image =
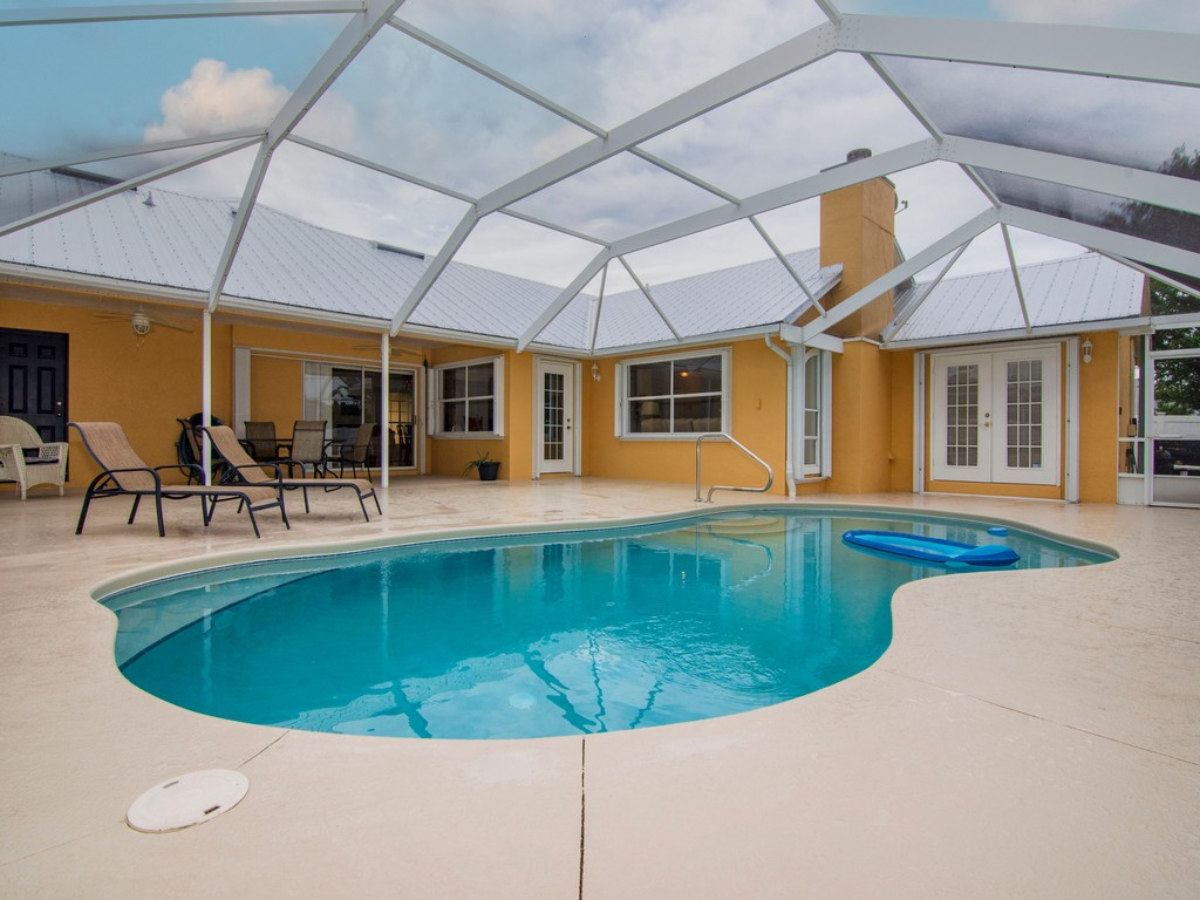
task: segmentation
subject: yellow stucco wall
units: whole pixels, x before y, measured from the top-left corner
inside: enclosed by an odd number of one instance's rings
[[[890,491],[909,492],[913,491],[915,402],[914,377],[915,351],[906,350],[888,352],[891,368]]]
[[[0,327],[66,333],[70,339],[69,418],[87,421],[117,421],[124,425],[135,448],[151,466],[175,463],[176,418],[199,411],[201,404],[201,341],[198,322],[192,335],[158,327],[140,342],[123,321],[100,324],[93,307],[14,299],[0,284]],[[885,351],[871,341],[851,340],[833,360],[833,470],[831,479],[798,486],[799,494],[829,491],[856,493],[912,490],[913,351]],[[281,435],[289,434],[292,422],[303,417],[302,356],[355,358],[370,368],[379,360],[370,338],[245,324],[216,321],[213,327],[213,413],[228,422],[232,417],[233,347],[251,347],[263,351],[253,357],[251,398],[253,418],[274,420]],[[598,381],[592,378],[590,360],[578,372],[582,406],[576,411],[583,475],[689,483],[695,478],[695,441],[618,439],[614,434],[616,391],[614,358],[597,360]],[[427,351],[429,365],[504,356],[504,436],[499,439],[426,439],[426,467],[431,473],[463,477],[466,462],[484,452],[501,461],[501,479],[525,480],[533,475],[536,355],[454,344]],[[730,347],[732,434],[769,462],[776,474],[775,495],[786,492],[786,366],[757,338],[686,350],[689,354]],[[1118,367],[1123,340],[1114,332],[1092,334],[1093,361],[1080,367],[1080,491],[1083,502],[1115,502],[1121,382]],[[762,470],[733,447],[711,441],[704,449],[704,484],[761,485]],[[925,490],[1054,499],[1063,497],[1063,488],[927,481]],[[70,486],[84,486],[98,472],[76,437],[73,442]],[[171,318],[172,309],[147,306],[147,311]],[[271,351],[300,354],[295,359],[272,356]],[[623,359],[667,355],[659,351]]]
[[[622,439],[615,436],[616,359],[599,360],[600,382],[590,378],[590,366],[585,367],[583,398],[585,427],[583,473],[593,476],[689,483],[695,482],[695,439],[668,440]],[[785,493],[786,421],[786,364],[759,339],[686,350],[688,356],[727,346],[731,348],[731,434],[767,462],[775,472],[774,494]],[[703,482],[707,486],[717,483],[741,486],[760,486],[766,481],[763,470],[734,446],[718,441],[707,441],[703,450]],[[659,352],[621,358],[625,361],[664,355]]]
[[[1116,503],[1117,480],[1120,391],[1118,350],[1119,342],[1117,332],[1102,332],[1088,335],[1093,344],[1093,362],[1080,366],[1080,408],[1082,412],[1080,424],[1080,502]]]
[[[871,341],[847,341],[843,353],[833,359],[832,470],[828,485],[829,491],[855,493],[883,492],[891,489],[892,399],[891,360],[889,354]]]
[[[127,321],[98,319],[95,309],[81,306],[35,303],[12,299],[0,284],[0,327],[68,334],[68,419],[78,421],[113,421],[122,425],[134,449],[149,466],[169,465],[177,463],[176,442],[181,430],[176,420],[201,411],[202,358],[200,328],[196,322],[194,334],[158,327],[139,341]],[[213,414],[224,419],[230,417],[232,366],[228,325],[213,326]],[[72,428],[70,432],[69,487],[85,486],[100,472]],[[180,315],[146,306],[148,312],[182,320]]]

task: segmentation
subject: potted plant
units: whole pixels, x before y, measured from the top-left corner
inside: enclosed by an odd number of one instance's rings
[[[485,451],[480,455],[468,462],[464,470],[464,474],[471,469],[477,469],[480,481],[493,481],[497,480],[500,461],[491,459],[490,452]]]

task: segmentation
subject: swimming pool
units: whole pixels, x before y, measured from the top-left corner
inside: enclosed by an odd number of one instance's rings
[[[850,677],[878,660],[891,640],[890,597],[899,584],[948,571],[858,551],[839,540],[846,529],[884,529],[977,544],[1003,542],[1021,555],[1017,568],[1086,565],[1112,557],[1015,528],[1002,538],[987,534],[988,522],[788,507],[730,511],[616,528],[418,542],[384,549],[228,566],[159,580],[101,598],[118,615],[117,662],[130,682],[169,702],[200,713],[266,725],[348,734],[428,738],[503,738],[582,734],[632,729],[732,714],[792,699]]]

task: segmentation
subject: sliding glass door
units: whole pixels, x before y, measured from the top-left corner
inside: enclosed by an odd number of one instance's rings
[[[331,440],[344,444],[354,444],[362,424],[378,424],[383,377],[379,371],[355,367],[333,366],[328,369],[331,400],[328,410]],[[417,374],[415,370],[397,370],[389,374],[388,411],[389,468],[415,468],[417,460],[415,446],[417,427]],[[379,431],[376,427],[368,449],[368,462],[372,467],[380,464],[381,449]]]

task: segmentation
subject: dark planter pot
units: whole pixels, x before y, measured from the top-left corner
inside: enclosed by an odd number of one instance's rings
[[[500,462],[496,461],[482,462],[477,466],[479,474],[480,481],[493,481],[497,480]]]

